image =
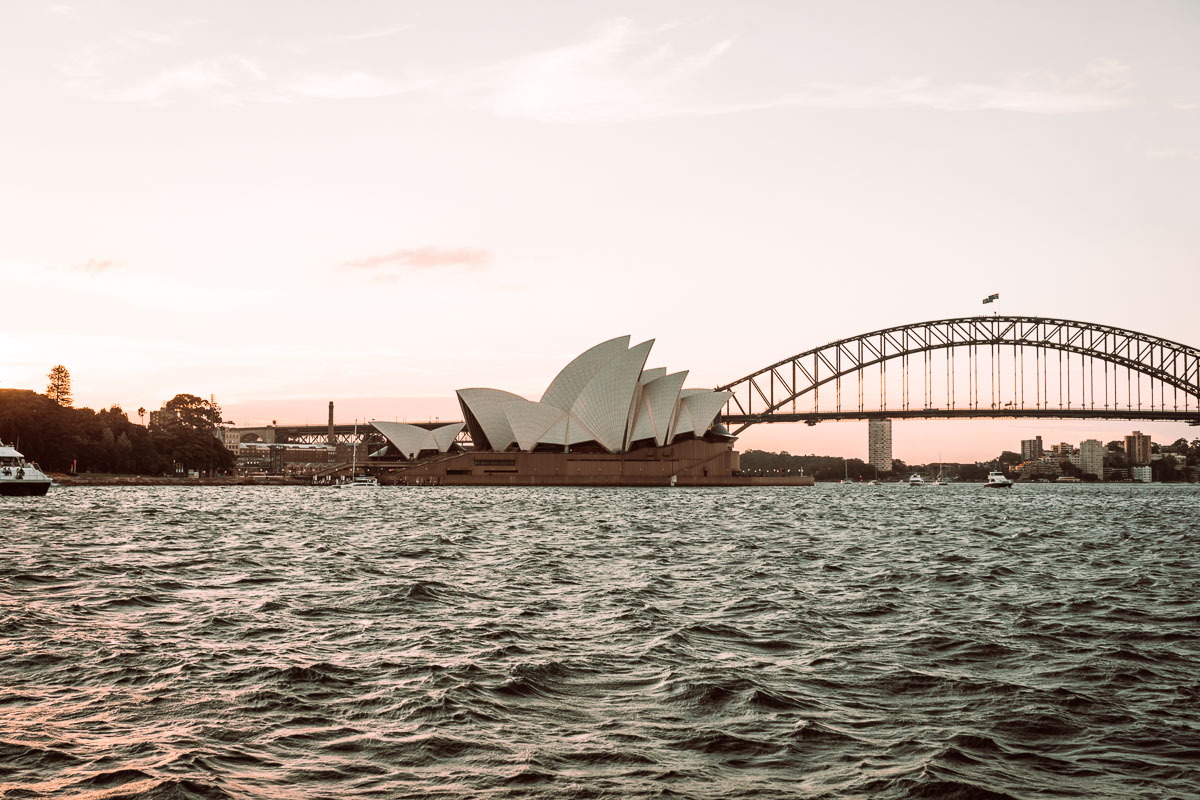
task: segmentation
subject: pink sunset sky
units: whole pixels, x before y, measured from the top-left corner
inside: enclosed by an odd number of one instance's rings
[[[10,3],[0,29],[0,290],[4,315],[0,386],[44,390],[51,365],[69,367],[77,405],[154,409],[178,392],[215,396],[235,423],[321,422],[332,399],[340,420],[459,418],[454,389],[493,385],[536,399],[561,366],[590,345],[620,335],[657,339],[650,365],[691,370],[689,385],[710,388],[827,341],[901,323],[992,311],[980,299],[999,291],[999,311],[1113,324],[1200,346],[1200,6],[1193,2],[792,2],[428,3],[146,2]],[[1137,427],[1161,442],[1200,434],[1185,424],[1045,421],[895,422],[895,456],[910,462],[982,460],[1037,434],[1049,441],[1115,438]],[[866,423],[754,426],[739,446],[866,457]]]

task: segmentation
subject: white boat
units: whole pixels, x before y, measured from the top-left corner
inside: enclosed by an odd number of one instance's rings
[[[357,422],[355,422],[354,431],[354,439],[352,451],[352,457],[351,480],[347,483],[341,485],[348,488],[370,488],[379,487],[380,483],[376,477],[367,475],[357,475]]]
[[[984,488],[1011,488],[1014,483],[1001,472],[993,471],[988,473],[988,478]]]
[[[914,473],[910,478],[908,482],[910,486],[920,486],[924,484],[924,481],[921,475]]]
[[[932,484],[935,486],[944,486],[947,482],[944,477],[944,473],[942,465],[940,461],[940,455],[939,453],[938,472]]]
[[[0,443],[0,495],[7,496],[21,495],[28,496],[39,496],[47,494],[52,482],[36,463],[27,461],[22,454],[13,447]]]

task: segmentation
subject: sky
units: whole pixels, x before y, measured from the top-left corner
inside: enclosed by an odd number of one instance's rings
[[[891,325],[992,311],[980,299],[998,291],[997,311],[1102,322],[1200,346],[1200,4],[1193,2],[410,2],[8,2],[0,12],[0,331],[0,386],[44,390],[51,365],[69,367],[77,406],[155,409],[177,393],[213,395],[236,424],[323,422],[331,399],[339,419],[459,419],[454,389],[490,385],[536,399],[560,368],[589,345],[623,334],[656,341],[650,364],[690,370],[688,386],[713,387],[820,344]],[[986,459],[1038,433],[1049,441],[1116,438],[1136,426],[1163,442],[1198,432],[1175,423],[1024,421],[896,421],[894,453],[908,462]],[[738,447],[866,457],[866,423],[752,426]]]

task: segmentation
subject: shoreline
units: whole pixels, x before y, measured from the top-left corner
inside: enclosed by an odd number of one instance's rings
[[[319,486],[309,479],[276,477],[234,477],[226,476],[195,478],[181,478],[161,476],[83,475],[51,475],[54,487],[69,488],[86,487],[137,486]],[[667,481],[659,479],[636,479],[586,480],[565,478],[533,479],[515,479],[508,477],[483,477],[451,476],[439,484],[431,482],[424,485],[496,487],[494,486],[526,486],[633,487],[668,486]],[[710,486],[813,486],[812,478],[808,476],[771,478],[756,476],[743,477],[679,478],[676,485],[680,488]],[[421,484],[403,484],[386,478],[380,482],[385,486]],[[322,484],[326,489],[331,485]]]
[[[236,477],[224,476],[193,478],[183,478],[164,476],[122,475],[70,475],[50,474],[54,487],[118,486],[204,486],[311,485],[311,479],[287,478]]]

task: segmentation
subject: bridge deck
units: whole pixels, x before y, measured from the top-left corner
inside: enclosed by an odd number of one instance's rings
[[[924,409],[856,410],[817,412],[746,414],[720,414],[717,420],[728,425],[745,425],[761,423],[800,422],[815,424],[823,421],[885,419],[934,419],[1023,418],[1088,419],[1150,420],[1181,421],[1200,426],[1200,410],[1183,411],[1134,409],[1050,409],[1006,408],[994,409],[989,407],[974,409]]]

